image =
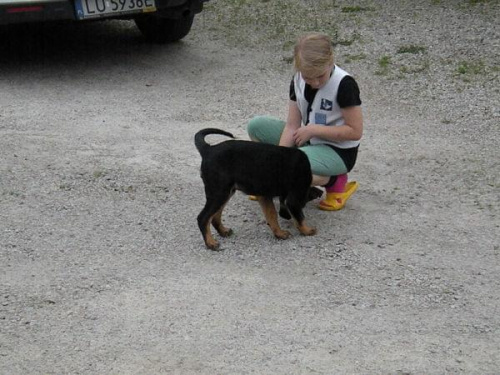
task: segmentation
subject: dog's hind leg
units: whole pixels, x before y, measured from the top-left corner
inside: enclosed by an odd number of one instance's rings
[[[258,196],[258,201],[266,218],[267,223],[270,227],[273,233],[277,238],[282,239],[286,239],[290,236],[289,232],[280,228],[277,218],[277,214],[272,198],[262,196]]]
[[[219,246],[218,242],[214,239],[211,232],[210,225],[214,217],[220,212],[221,215],[224,206],[228,199],[229,193],[225,197],[220,195],[213,197],[207,197],[207,201],[204,208],[199,214],[197,219],[199,228],[201,232],[207,247],[212,250],[217,250]]]
[[[232,229],[225,227],[222,222],[222,213],[226,205],[230,198],[234,195],[234,191],[232,191],[228,199],[227,200],[219,210],[213,216],[212,220],[212,224],[219,234],[220,236],[224,237],[228,237],[232,235],[233,233]]]

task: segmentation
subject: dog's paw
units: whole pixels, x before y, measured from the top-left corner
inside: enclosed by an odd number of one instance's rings
[[[228,237],[234,234],[233,230],[230,228],[225,228],[219,232],[219,235],[222,237]]]
[[[206,242],[206,247],[211,250],[214,251],[219,251],[220,249],[219,243],[217,241],[213,240]]]
[[[288,239],[291,235],[291,233],[285,230],[281,230],[274,232],[275,237],[282,240]]]
[[[299,226],[299,230],[302,235],[309,236],[315,235],[317,232],[316,228],[304,226],[300,227]]]

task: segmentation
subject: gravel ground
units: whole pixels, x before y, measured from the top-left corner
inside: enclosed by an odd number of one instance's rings
[[[231,1],[213,0],[196,20],[192,33],[181,43],[165,46],[145,45],[134,26],[124,21],[82,25],[56,25],[18,35],[0,29],[0,374],[159,374],[304,374],[315,373],[424,374],[465,373],[494,374],[500,372],[499,297],[499,117],[499,1],[361,1],[357,2],[317,0]],[[256,204],[237,193],[225,209],[225,221],[236,234],[221,241],[223,252],[206,251],[195,220],[204,203],[198,156],[191,137],[202,127],[220,127],[246,140],[245,123],[256,114],[285,117],[292,41],[298,33],[319,29],[335,37],[338,64],[353,74],[360,84],[365,116],[365,132],[358,162],[351,175],[361,186],[342,212],[322,212],[313,201],[304,210],[309,223],[319,229],[315,237],[301,237],[287,221],[281,224],[295,235],[286,242],[273,239]]]

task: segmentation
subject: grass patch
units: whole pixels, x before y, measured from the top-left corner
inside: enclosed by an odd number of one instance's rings
[[[342,40],[334,41],[333,44],[336,45],[348,46],[352,45],[355,41],[355,39],[345,39],[347,40]]]
[[[458,65],[455,70],[455,75],[461,78],[462,81],[467,82],[471,82],[473,77],[482,76],[486,76],[488,72],[485,64],[481,61],[461,61]]]
[[[391,63],[391,57],[386,55],[384,56],[382,56],[378,61],[378,65],[379,69],[375,72],[375,74],[380,75],[387,75],[389,72],[390,67]]]
[[[472,62],[465,61],[461,61],[458,66],[456,70],[456,72],[460,75],[473,75],[482,74],[486,71],[484,63],[480,61]]]
[[[400,68],[400,72],[404,74],[415,74],[424,72],[428,70],[430,66],[430,62],[427,60],[417,65],[409,66],[403,66]]]
[[[62,183],[59,185],[59,189],[63,191],[68,191],[72,190],[72,188],[70,184],[68,183]]]
[[[350,63],[363,60],[366,59],[366,55],[362,53],[360,54],[346,54],[344,57],[344,62],[346,63]]]
[[[96,180],[101,178],[105,176],[106,174],[107,173],[103,170],[95,170],[92,175],[95,180],[96,178]]]
[[[426,51],[426,47],[418,45],[405,45],[407,46],[402,46],[398,48],[397,53],[402,54],[408,53],[409,54],[418,54],[423,53]]]
[[[25,198],[24,194],[20,192],[16,191],[10,191],[6,193],[8,194],[7,195],[12,197],[19,198]]]
[[[351,36],[350,38],[342,39],[339,38],[337,34],[335,34],[332,38],[332,44],[335,46],[339,45],[344,46],[350,46],[357,41],[361,41],[361,36],[358,32],[354,32]]]
[[[374,9],[369,7],[355,6],[346,6],[341,8],[341,12],[344,13],[358,13],[362,12],[371,11]]]

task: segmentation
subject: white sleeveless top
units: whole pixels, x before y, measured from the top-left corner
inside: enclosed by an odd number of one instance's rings
[[[318,90],[311,106],[310,123],[327,126],[337,126],[344,125],[345,122],[342,116],[341,109],[337,101],[337,95],[339,86],[342,79],[350,74],[335,65],[333,73],[327,83]],[[302,125],[305,126],[305,122],[307,118],[307,114],[309,104],[306,100],[304,95],[306,83],[299,72],[294,76],[294,85],[297,102],[302,118]],[[361,141],[329,141],[314,137],[310,139],[310,144],[329,144],[342,149],[357,147]]]

